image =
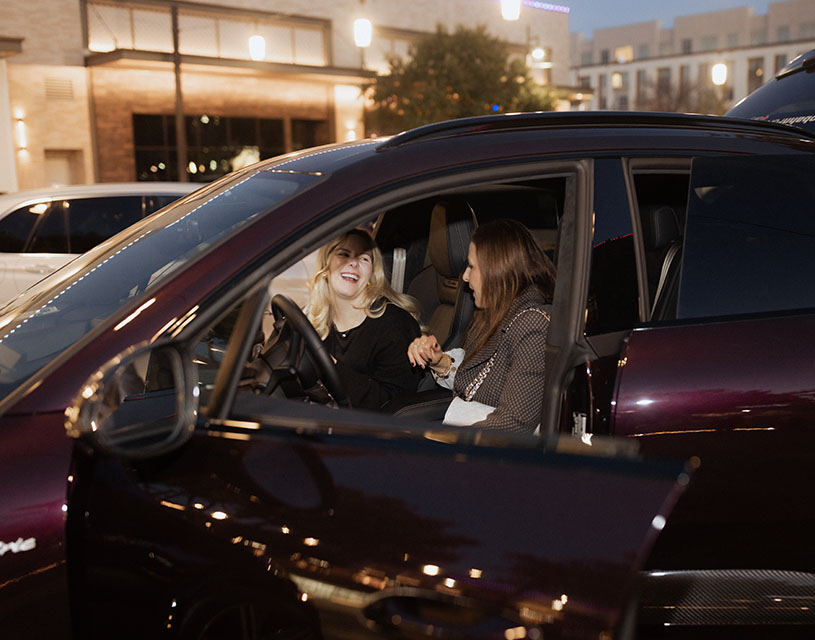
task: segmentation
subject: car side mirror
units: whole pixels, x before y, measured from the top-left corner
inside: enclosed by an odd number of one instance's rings
[[[121,355],[110,362],[88,379],[72,405],[65,410],[67,432],[71,437],[84,439],[93,447],[118,456],[129,458],[144,458],[164,454],[181,446],[191,438],[197,417],[199,392],[195,368],[190,358],[184,358],[173,345],[156,346],[152,344]]]

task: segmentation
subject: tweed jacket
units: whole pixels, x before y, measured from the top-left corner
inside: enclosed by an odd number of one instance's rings
[[[486,419],[473,425],[520,433],[533,433],[540,421],[545,375],[545,348],[551,308],[537,289],[529,287],[514,301],[499,328],[480,350],[458,367],[454,382],[454,390],[459,397],[497,407]],[[472,346],[465,343],[465,351]]]

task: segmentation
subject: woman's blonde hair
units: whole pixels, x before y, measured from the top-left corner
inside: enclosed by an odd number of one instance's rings
[[[334,320],[332,306],[332,294],[329,284],[330,260],[337,248],[353,236],[362,240],[363,250],[371,254],[372,268],[370,280],[363,293],[362,308],[368,317],[377,318],[383,314],[388,304],[393,304],[407,311],[420,323],[420,314],[418,302],[412,297],[398,292],[391,286],[385,273],[383,256],[373,238],[367,231],[360,229],[352,229],[323,246],[319,250],[314,274],[312,279],[309,300],[306,310],[306,315],[316,330],[321,339],[325,339]]]

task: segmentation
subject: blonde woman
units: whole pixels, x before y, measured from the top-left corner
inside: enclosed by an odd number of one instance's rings
[[[404,394],[415,392],[421,376],[405,357],[408,344],[421,334],[418,318],[418,305],[413,298],[396,292],[390,285],[384,271],[382,254],[369,233],[355,228],[332,241],[319,250],[306,315],[324,342],[335,361],[340,376],[344,383],[353,407],[378,410],[391,400]]]

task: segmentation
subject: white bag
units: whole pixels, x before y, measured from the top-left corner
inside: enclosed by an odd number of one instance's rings
[[[485,419],[489,415],[496,409],[494,407],[475,401],[466,401],[456,395],[446,410],[443,422],[448,425],[461,426],[468,426]]]

